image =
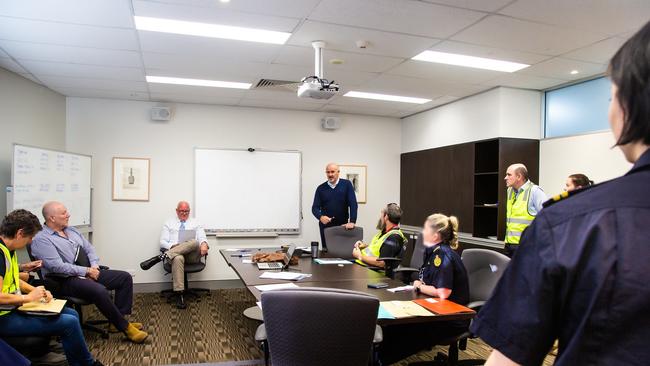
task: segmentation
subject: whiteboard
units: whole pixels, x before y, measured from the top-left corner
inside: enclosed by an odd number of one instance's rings
[[[53,200],[62,202],[67,208],[71,215],[69,225],[74,226],[91,225],[91,157],[89,156],[15,144],[13,153],[12,184],[12,197],[9,201],[9,210],[18,209],[27,209],[42,220],[42,207],[44,203]]]
[[[195,216],[209,232],[232,234],[263,233],[300,234],[301,212],[301,153],[297,151],[274,151],[256,150],[252,152],[245,150],[195,148],[195,193],[194,212]]]

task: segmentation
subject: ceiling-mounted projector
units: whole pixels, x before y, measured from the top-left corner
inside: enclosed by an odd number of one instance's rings
[[[312,45],[315,51],[315,75],[305,77],[301,80],[301,84],[298,90],[297,95],[302,98],[323,99],[329,99],[338,93],[339,89],[339,85],[334,82],[323,78],[323,49],[325,46],[325,42],[321,41],[313,41]]]

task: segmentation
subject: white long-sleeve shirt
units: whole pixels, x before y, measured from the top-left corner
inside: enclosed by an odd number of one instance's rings
[[[160,239],[160,246],[164,249],[170,249],[172,245],[178,244],[181,221],[176,217],[166,221],[162,228]],[[203,227],[195,218],[189,218],[185,221],[184,230],[196,230],[196,239],[200,244],[205,242],[207,245],[207,237]]]

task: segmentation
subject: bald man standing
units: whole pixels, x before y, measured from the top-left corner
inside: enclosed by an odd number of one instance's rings
[[[329,163],[326,167],[326,173],[327,181],[317,187],[312,207],[312,213],[319,222],[321,241],[323,250],[327,252],[327,246],[324,235],[324,229],[330,227],[340,225],[344,226],[349,230],[354,228],[356,223],[358,206],[353,185],[350,181],[339,177],[340,173],[340,169],[338,165],[334,163]]]
[[[543,204],[548,198],[541,188],[530,181],[528,171],[525,165],[518,163],[508,166],[504,179],[508,188],[507,193],[506,229],[505,242],[505,247],[506,255],[512,257],[518,248],[521,236],[523,232],[532,222],[542,208]]]

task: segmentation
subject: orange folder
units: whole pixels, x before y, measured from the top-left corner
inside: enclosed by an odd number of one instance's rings
[[[433,298],[424,299],[412,300],[417,304],[437,314],[443,315],[459,313],[474,313],[474,310],[456,303],[448,300],[444,300]]]

